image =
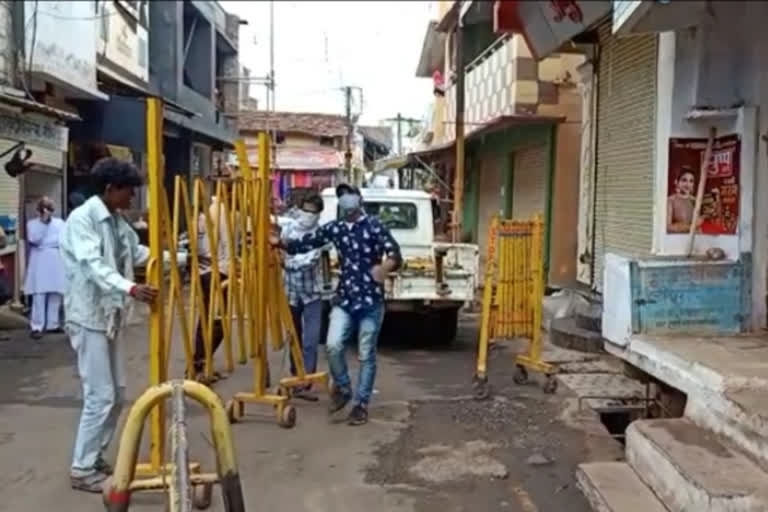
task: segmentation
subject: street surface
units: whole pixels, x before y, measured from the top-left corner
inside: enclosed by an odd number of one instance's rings
[[[457,342],[449,349],[420,347],[403,333],[394,333],[382,342],[376,391],[368,425],[357,428],[331,422],[325,411],[327,400],[312,404],[298,401],[298,425],[290,431],[277,427],[271,409],[251,407],[249,417],[232,427],[248,511],[315,512],[445,512],[474,511],[545,512],[588,512],[588,507],[573,479],[575,464],[590,460],[610,460],[621,456],[621,448],[608,437],[593,411],[578,411],[575,400],[563,386],[556,396],[544,395],[538,385],[516,386],[512,381],[511,356],[506,349],[493,350],[490,365],[494,397],[484,402],[473,401],[471,388],[477,335],[476,315],[463,318]],[[0,346],[0,511],[78,510],[83,512],[102,511],[101,497],[72,491],[68,485],[68,465],[80,403],[73,355],[63,335],[51,335],[36,343],[20,330]],[[147,383],[147,322],[140,318],[126,330],[130,399],[135,398]],[[207,420],[199,406],[189,406],[191,457],[201,462],[207,471],[213,468]],[[238,367],[235,374],[215,387],[227,399],[233,392],[249,389],[250,368]],[[136,494],[131,510],[146,511],[163,510],[163,494]],[[281,354],[272,354],[272,374],[287,373],[288,364]],[[182,350],[176,345],[173,373],[180,376]],[[215,491],[212,511],[224,511],[219,494]]]

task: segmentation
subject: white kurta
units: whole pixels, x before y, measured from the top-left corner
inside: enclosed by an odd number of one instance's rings
[[[24,293],[28,295],[47,293],[56,293],[63,294],[65,289],[66,281],[65,271],[59,250],[59,240],[60,234],[65,224],[62,219],[54,217],[47,224],[38,219],[30,220],[27,224],[27,241],[29,245],[29,256],[24,287]]]

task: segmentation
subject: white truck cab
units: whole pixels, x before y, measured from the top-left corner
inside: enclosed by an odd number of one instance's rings
[[[459,311],[464,305],[473,302],[479,283],[479,250],[477,245],[471,244],[435,242],[432,197],[424,191],[389,188],[362,188],[361,192],[365,214],[376,216],[390,231],[400,245],[404,266],[391,274],[385,285],[387,312],[402,312],[419,313],[427,316],[430,321],[425,323],[434,327],[428,331],[447,343],[455,338]],[[338,217],[338,203],[334,188],[327,188],[322,193],[324,208],[319,221],[322,225]],[[335,254],[331,252],[331,261],[335,261]]]

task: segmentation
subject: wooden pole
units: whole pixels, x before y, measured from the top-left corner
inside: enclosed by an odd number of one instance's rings
[[[704,155],[700,169],[700,174],[694,210],[689,231],[689,237],[686,255],[690,257],[693,252],[695,236],[698,228],[698,222],[700,215],[710,162],[712,156],[712,152],[716,131],[716,127],[710,127],[708,139]]]
[[[461,9],[457,9],[457,22],[455,32],[456,42],[456,152],[453,213],[452,217],[452,238],[454,243],[460,242],[462,233],[461,218],[463,211],[463,202],[465,151],[464,122],[465,92],[465,67],[463,61],[463,31],[461,19]]]

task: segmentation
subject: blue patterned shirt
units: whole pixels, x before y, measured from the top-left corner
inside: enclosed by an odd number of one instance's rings
[[[361,216],[354,224],[339,220],[333,220],[298,240],[284,241],[284,249],[290,254],[304,253],[331,243],[335,246],[339,256],[341,272],[335,303],[344,309],[351,312],[372,308],[384,302],[384,286],[376,282],[371,275],[371,269],[382,262],[384,256],[395,261],[398,267],[402,260],[399,246],[387,228],[375,217]]]

